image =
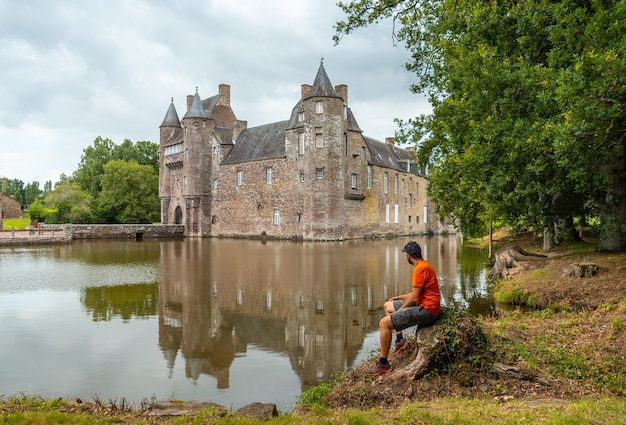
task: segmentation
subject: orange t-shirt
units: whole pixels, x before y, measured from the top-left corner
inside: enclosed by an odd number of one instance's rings
[[[440,311],[440,294],[438,282],[435,271],[431,265],[425,260],[420,260],[414,267],[412,274],[412,286],[417,287],[422,287],[422,291],[417,303],[419,305],[434,315],[438,315]]]

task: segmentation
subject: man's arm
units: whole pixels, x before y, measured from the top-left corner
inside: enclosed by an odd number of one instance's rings
[[[419,299],[423,289],[422,287],[413,286],[412,288],[412,292],[405,294],[406,297],[401,299],[404,299],[405,301],[401,308],[408,307],[416,305]]]

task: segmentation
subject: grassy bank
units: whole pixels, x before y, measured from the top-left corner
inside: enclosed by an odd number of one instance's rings
[[[338,423],[355,425],[366,424],[389,424],[404,423],[438,425],[451,424],[481,425],[488,423],[492,425],[535,424],[626,424],[626,401],[616,397],[587,398],[575,400],[509,400],[489,398],[465,398],[443,397],[434,401],[409,403],[400,408],[388,410],[378,409],[347,409],[339,411],[318,407],[303,415],[284,414],[267,421],[263,421],[229,415],[222,417],[216,415],[214,410],[206,409],[192,416],[157,418],[145,417],[142,412],[117,411],[104,408],[80,410],[66,400],[44,400],[21,396],[16,398],[6,399],[0,403],[0,424],[69,424],[88,425],[121,424],[229,424],[240,425],[262,423],[269,424],[333,424]]]

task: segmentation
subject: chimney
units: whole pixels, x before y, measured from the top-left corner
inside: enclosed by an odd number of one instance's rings
[[[301,87],[301,98],[304,99],[309,93],[312,87],[311,85],[306,84],[302,84]]]
[[[335,90],[339,96],[343,99],[345,105],[347,106],[348,104],[348,86],[345,84],[342,84],[335,86]]]
[[[385,138],[385,143],[388,145],[394,146],[394,137],[389,137]]]
[[[194,96],[192,95],[187,95],[187,111],[189,111],[191,107],[193,100]]]
[[[220,84],[219,87],[219,96],[220,94],[219,104],[225,106],[230,106],[230,85],[224,84]]]

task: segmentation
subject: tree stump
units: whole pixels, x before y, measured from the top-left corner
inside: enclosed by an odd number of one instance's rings
[[[477,351],[485,341],[485,337],[474,318],[470,316],[468,312],[454,308],[444,308],[436,322],[430,325],[418,327],[415,338],[417,349],[412,360],[409,364],[398,370],[394,379],[404,379],[409,378],[418,379],[440,366],[458,361],[462,362]]]
[[[418,328],[416,335],[417,352],[413,361],[398,372],[398,376],[402,379],[409,377],[414,379],[418,379],[422,377],[440,363],[446,352],[446,348],[445,337],[439,331],[436,326],[430,326],[423,328]]]
[[[516,245],[503,248],[495,252],[495,262],[493,267],[489,273],[489,277],[494,281],[506,278],[511,275],[524,271],[531,267],[531,262],[540,259],[548,258],[546,255],[530,253]]]
[[[606,271],[602,267],[597,264],[593,263],[574,263],[566,268],[563,274],[564,277],[587,278],[598,276],[602,271]]]

